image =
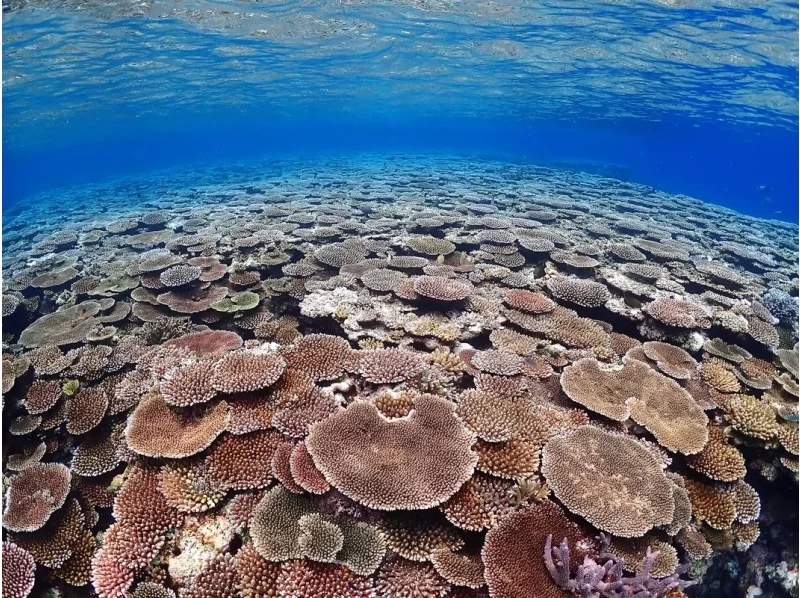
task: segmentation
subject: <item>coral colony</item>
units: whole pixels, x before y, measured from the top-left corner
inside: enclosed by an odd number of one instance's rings
[[[797,257],[794,226],[751,218],[691,199],[596,176],[487,161],[392,159],[361,171],[345,162],[279,165],[246,182],[195,179],[195,186],[122,183],[64,193],[8,217],[4,229],[3,332],[4,495],[3,596],[98,596],[102,598],[322,597],[671,597],[689,595],[703,584],[715,595],[732,595],[713,563],[758,563],[737,575],[751,595],[796,595],[797,553],[779,526],[796,526],[798,449]]]

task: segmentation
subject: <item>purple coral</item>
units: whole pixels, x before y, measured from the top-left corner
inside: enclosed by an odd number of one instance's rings
[[[566,591],[574,593],[584,598],[664,598],[676,589],[683,589],[698,582],[679,579],[688,569],[688,565],[679,566],[672,575],[659,579],[651,576],[651,569],[660,552],[649,549],[636,574],[632,577],[624,577],[623,570],[624,560],[608,552],[608,539],[602,532],[599,539],[602,545],[599,556],[595,560],[587,555],[573,578],[570,573],[570,548],[565,537],[557,548],[552,547],[552,534],[548,536],[545,543],[544,556],[545,565],[552,578],[559,587]]]

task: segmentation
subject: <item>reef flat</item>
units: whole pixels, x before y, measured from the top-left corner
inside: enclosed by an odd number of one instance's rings
[[[275,161],[54,191],[6,212],[3,225],[3,595],[129,597],[471,597],[754,595],[797,596],[798,315],[797,226],[752,218],[691,198],[584,173],[477,158],[390,157]]]

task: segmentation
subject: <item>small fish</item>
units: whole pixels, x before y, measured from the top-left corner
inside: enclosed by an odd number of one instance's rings
[[[765,185],[760,185],[756,187],[756,190],[760,192],[771,192],[772,190],[771,186]]]
[[[777,215],[778,214],[782,214],[783,212],[782,210],[779,210],[772,212]]]

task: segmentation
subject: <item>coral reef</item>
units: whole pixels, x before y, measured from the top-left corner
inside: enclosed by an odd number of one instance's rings
[[[4,231],[3,327],[4,507],[3,594],[157,598],[228,596],[484,597],[750,595],[797,595],[797,518],[798,384],[796,230],[622,181],[519,164],[438,158],[422,163],[400,158],[374,164],[368,173],[345,162],[281,163],[247,174],[245,188],[228,179],[198,179],[163,196],[163,185],[141,186],[142,202],[132,203],[119,183],[72,191],[15,213]]]

